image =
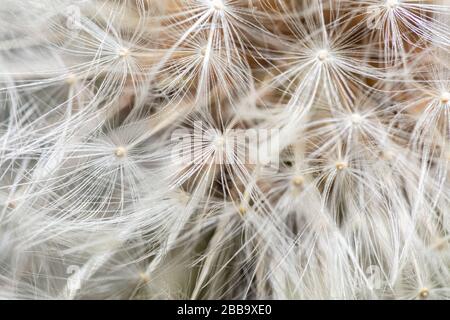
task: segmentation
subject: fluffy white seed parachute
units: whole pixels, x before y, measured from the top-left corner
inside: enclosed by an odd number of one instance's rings
[[[0,299],[449,299],[450,289],[450,0],[437,0],[3,0],[0,9]]]

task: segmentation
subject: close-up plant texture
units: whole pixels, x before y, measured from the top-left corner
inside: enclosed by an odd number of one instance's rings
[[[450,299],[450,0],[0,0],[0,299]]]

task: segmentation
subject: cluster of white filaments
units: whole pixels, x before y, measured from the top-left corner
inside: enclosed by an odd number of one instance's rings
[[[2,1],[0,8],[0,299],[450,299],[450,0],[129,0]]]

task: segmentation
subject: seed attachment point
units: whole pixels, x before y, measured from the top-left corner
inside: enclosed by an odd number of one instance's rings
[[[443,104],[448,104],[450,101],[450,92],[444,92],[441,94],[440,101]]]
[[[386,8],[389,9],[395,9],[399,4],[399,0],[386,0],[385,5]]]
[[[363,117],[358,113],[353,113],[350,117],[350,119],[352,123],[352,124],[357,125],[361,124],[363,121]]]
[[[324,49],[320,50],[319,50],[317,54],[317,59],[322,62],[324,62],[329,59],[329,54],[328,50]]]
[[[221,11],[225,8],[225,4],[224,4],[223,0],[211,0],[210,3],[210,7],[215,10],[217,11]]]
[[[428,289],[426,288],[422,288],[419,293],[419,298],[422,299],[426,299],[429,297],[429,293],[430,294]]]
[[[119,58],[124,58],[128,56],[129,56],[130,52],[128,48],[121,48],[122,49],[118,50],[118,53],[117,54]]]
[[[301,176],[297,176],[292,179],[292,183],[295,187],[299,187],[303,186],[304,182],[304,178]]]
[[[120,147],[117,147],[114,153],[117,158],[122,158],[126,156],[127,152],[126,148],[122,146],[118,146]]]
[[[335,166],[338,171],[341,171],[347,168],[348,166],[347,162],[340,161],[336,163]]]
[[[148,274],[144,272],[140,272],[139,275],[140,280],[144,283],[146,284],[150,282],[150,278]]]
[[[70,86],[72,86],[76,84],[77,80],[77,79],[76,75],[72,74],[70,74],[66,77],[65,82]]]

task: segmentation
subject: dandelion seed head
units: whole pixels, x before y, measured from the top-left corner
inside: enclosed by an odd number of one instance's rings
[[[360,125],[363,121],[364,120],[363,116],[362,116],[358,113],[352,113],[350,117],[350,120],[353,125]]]

